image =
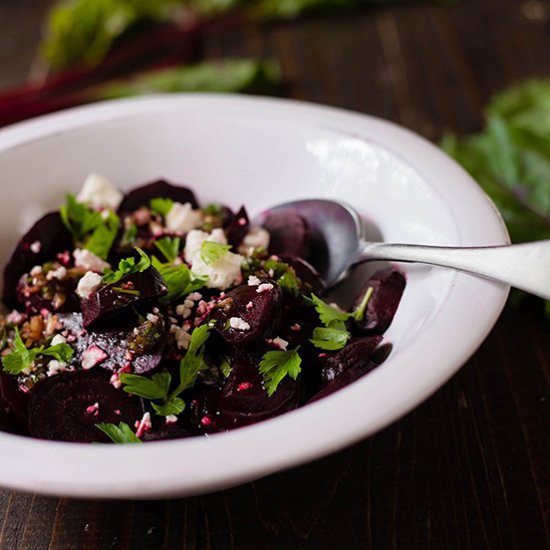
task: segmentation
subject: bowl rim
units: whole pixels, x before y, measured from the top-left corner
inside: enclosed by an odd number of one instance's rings
[[[430,325],[430,340],[442,344],[426,350],[426,338],[420,338],[391,359],[391,369],[379,369],[337,393],[305,407],[259,424],[206,438],[193,438],[139,446],[97,446],[43,441],[0,432],[0,462],[5,466],[0,473],[0,485],[11,489],[61,496],[103,498],[143,498],[185,496],[226,488],[297,465],[336,451],[376,432],[407,413],[427,398],[450,378],[483,342],[503,309],[509,290],[508,286],[457,272],[445,300],[447,305],[437,311],[438,323]],[[294,100],[225,94],[170,94],[109,101],[70,109],[23,122],[0,130],[0,154],[35,141],[89,126],[130,117],[148,116],[171,109],[190,108],[234,116],[261,116],[265,113],[289,116],[299,124],[309,124],[370,141],[389,149],[430,181],[444,178],[447,193],[476,206],[470,210],[483,212],[483,220],[465,220],[459,231],[459,243],[469,245],[488,239],[494,245],[510,243],[506,227],[494,204],[467,173],[437,147],[408,129],[378,118],[341,109]],[[466,286],[485,297],[486,303],[468,311],[459,300]],[[424,354],[420,377],[407,369],[407,363]],[[459,343],[448,337],[452,327],[468,326]],[[41,469],[31,468],[36,456],[40,456]],[[397,385],[392,378],[398,369],[402,376]],[[292,451],[280,444],[290,439]]]

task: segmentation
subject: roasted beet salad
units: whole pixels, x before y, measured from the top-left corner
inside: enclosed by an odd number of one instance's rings
[[[262,227],[251,225],[245,207],[236,212],[218,203],[200,207],[191,190],[159,180],[124,194],[102,177],[91,174],[77,196],[69,195],[59,211],[43,216],[19,242],[4,271],[4,301],[7,312],[0,316],[2,363],[0,374],[0,429],[44,439],[77,442],[136,443],[210,434],[249,425],[281,414],[330,394],[369,372],[385,359],[390,348],[381,337],[392,321],[405,286],[403,275],[392,269],[380,272],[366,282],[350,312],[326,301],[323,282],[312,264],[310,227],[299,214],[272,214]]]

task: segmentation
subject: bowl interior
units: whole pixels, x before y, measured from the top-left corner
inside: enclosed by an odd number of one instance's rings
[[[0,132],[0,186],[7,200],[0,201],[0,262],[4,263],[19,236],[41,213],[58,207],[67,192],[76,192],[89,172],[100,172],[124,190],[161,177],[191,186],[202,203],[223,202],[235,208],[245,203],[251,215],[271,205],[298,198],[332,198],[349,202],[386,241],[450,245],[504,244],[508,236],[496,211],[468,176],[438,150],[412,134],[379,120],[334,110],[269,100],[191,96],[184,98],[154,98],[110,103],[51,116]],[[395,345],[391,357],[380,369],[330,398],[261,425],[210,438],[149,445],[140,450],[96,448],[32,441],[0,433],[0,460],[11,462],[18,472],[6,479],[0,471],[0,484],[48,492],[87,496],[147,496],[199,492],[249,479],[333,450],[380,428],[425,398],[450,376],[474,350],[490,329],[504,302],[508,289],[496,284],[446,270],[420,266],[402,266],[409,281],[398,313],[385,338]],[[181,454],[181,471],[169,463],[146,482],[142,478],[145,456],[160,455],[169,444]],[[44,460],[51,460],[52,468],[25,479],[23,463],[15,458],[25,449],[44,450]],[[208,476],[191,466],[216,448],[228,458]],[[136,457],[130,466],[116,467],[102,477],[95,471],[102,462],[131,453]],[[374,265],[367,266],[352,277],[343,294],[351,295]],[[273,448],[270,456],[248,456],[263,439]],[[69,452],[81,461],[63,469],[54,462]],[[416,373],[411,373],[412,362],[419,362]],[[281,453],[281,444],[294,451]],[[463,329],[464,340],[455,342]],[[437,347],[449,344],[444,353]]]

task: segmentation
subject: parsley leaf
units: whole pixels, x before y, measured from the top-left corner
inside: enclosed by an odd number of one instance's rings
[[[18,328],[16,328],[13,343],[13,351],[8,355],[2,357],[2,363],[4,371],[14,376],[18,375],[27,368],[31,367],[36,358],[41,355],[49,356],[59,361],[66,362],[70,361],[74,353],[74,349],[70,345],[63,343],[48,347],[41,346],[29,349],[25,345],[21,338]]]
[[[150,400],[167,399],[172,377],[169,372],[161,372],[154,375],[150,378],[143,376],[125,373],[120,373],[120,380],[124,385],[123,391]]]
[[[126,275],[134,273],[143,272],[151,266],[151,260],[147,254],[141,249],[136,247],[135,249],[138,253],[140,257],[139,261],[136,264],[136,259],[133,257],[125,258],[120,260],[116,272],[109,268],[104,268],[102,282],[106,284],[112,284],[118,282]]]
[[[162,217],[166,217],[172,208],[174,203],[173,199],[167,198],[163,198],[159,197],[150,200],[150,207],[152,211],[162,216]]]
[[[317,312],[321,321],[325,326],[329,326],[331,322],[336,321],[340,321],[344,322],[348,320],[351,316],[349,313],[343,312],[328,304],[319,298],[315,294],[311,294],[310,302],[314,305]]]
[[[341,321],[336,320],[331,322],[327,327],[316,327],[313,331],[313,338],[309,341],[317,348],[329,351],[334,351],[344,348],[351,336],[351,335],[347,330],[344,323]]]
[[[106,259],[120,227],[120,218],[113,212],[109,210],[105,219],[100,212],[95,211],[84,204],[78,202],[74,196],[69,194],[67,198],[66,204],[61,206],[60,211],[60,215],[64,224],[72,235],[75,242],[78,246],[89,250],[101,258]]]
[[[99,423],[95,426],[104,433],[116,444],[127,444],[142,443],[142,442],[125,422],[120,422],[118,426],[114,424],[106,423]]]
[[[179,237],[173,238],[167,237],[163,237],[163,238],[156,240],[154,244],[155,244],[156,248],[161,252],[168,262],[172,264],[176,259],[179,255],[180,244],[181,240]]]
[[[264,380],[264,384],[270,398],[276,390],[279,384],[287,375],[295,380],[301,371],[301,358],[298,353],[298,347],[297,349],[286,351],[281,350],[271,351],[265,353],[260,363],[260,372],[263,376]]]
[[[210,265],[217,261],[225,255],[233,247],[230,245],[226,245],[211,241],[205,240],[202,244],[200,254],[202,259],[206,265]]]
[[[204,358],[205,350],[205,344],[210,334],[208,325],[201,325],[193,330],[188,350],[180,363],[179,373],[180,377],[178,386],[170,393],[170,387],[172,380],[171,374],[165,371],[154,375],[150,377],[124,373],[120,374],[120,379],[124,386],[124,391],[151,401],[157,401],[150,404],[159,416],[177,415],[185,410],[186,403],[179,397],[181,393],[195,384],[199,372],[208,366]]]
[[[185,296],[202,288],[208,280],[208,276],[199,276],[192,272],[186,264],[174,265],[161,263],[156,257],[153,257],[152,262],[153,267],[158,270],[165,282],[167,287],[167,294],[160,300],[164,304],[174,302]]]

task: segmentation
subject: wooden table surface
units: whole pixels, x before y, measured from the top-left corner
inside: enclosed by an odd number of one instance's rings
[[[536,300],[519,309],[507,308],[491,335],[461,372],[414,412],[371,438],[325,459],[220,493],[188,499],[150,502],[94,501],[59,499],[0,491],[0,549],[136,548],[337,549],[466,549],[549,548],[550,533],[550,321],[545,319]],[[211,38],[203,46],[207,59],[229,54],[273,56],[280,61],[291,96],[369,113],[396,121],[436,141],[447,128],[466,133],[480,128],[482,107],[493,92],[525,77],[550,76],[550,3],[545,0],[463,0],[455,7],[416,6],[369,9],[346,17],[314,19],[264,28],[233,30]],[[27,72],[39,34],[40,21],[47,2],[36,0],[2,0],[0,7],[0,87],[20,81]]]

